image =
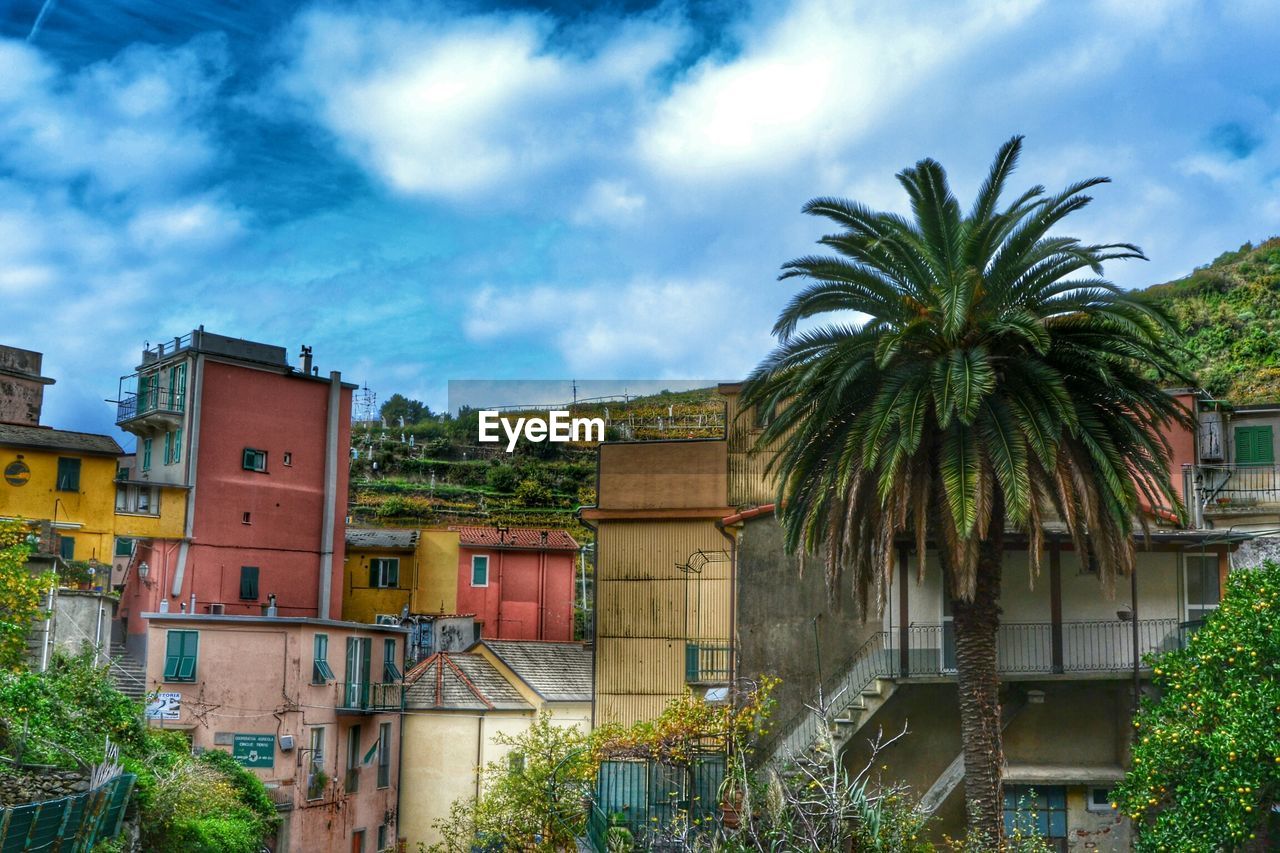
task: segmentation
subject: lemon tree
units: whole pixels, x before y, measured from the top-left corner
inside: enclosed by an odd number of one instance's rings
[[[1264,845],[1276,828],[1272,809],[1280,798],[1280,565],[1269,562],[1260,569],[1232,571],[1222,603],[1180,650],[1169,652],[1151,661],[1159,698],[1145,702],[1134,723],[1136,736],[1129,773],[1116,791],[1114,806],[1134,820],[1139,851],[1177,851],[1181,853],[1227,851]]]
[[[25,562],[32,548],[28,543],[29,527],[21,521],[0,521],[0,669],[15,671],[22,668],[26,661],[26,639],[34,623],[45,617],[40,605],[43,593],[50,587],[50,577],[32,573]]]

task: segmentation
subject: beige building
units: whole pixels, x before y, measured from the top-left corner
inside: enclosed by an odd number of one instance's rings
[[[281,811],[282,822],[275,845],[277,851],[337,850],[370,853],[393,846],[399,836],[401,665],[406,631],[398,627],[363,625],[324,619],[148,613],[147,681],[150,692],[147,715],[151,725],[188,731],[195,749],[226,749],[264,781]]]
[[[964,822],[952,624],[935,554],[926,554],[923,573],[911,543],[898,543],[896,565],[883,610],[862,621],[846,588],[833,603],[820,565],[803,566],[785,552],[774,512],[775,488],[767,473],[768,453],[755,450],[758,420],[752,412],[738,418],[738,385],[721,385],[730,426],[725,439],[602,444],[596,507],[583,509],[582,518],[597,528],[595,693],[594,722],[629,722],[656,717],[667,701],[688,687],[696,691],[773,676],[783,679],[765,754],[775,761],[807,755],[830,728],[849,768],[860,771],[866,760],[866,740],[873,732],[910,728],[911,735],[880,756],[890,777],[909,783],[940,817],[933,829],[955,835]],[[1088,561],[1081,562],[1065,535],[1049,535],[1040,577],[1031,578],[1025,541],[1011,537],[1002,587],[999,665],[1002,674],[1009,819],[1014,818],[1032,785],[1044,801],[1034,804],[1043,833],[1064,849],[1127,850],[1127,827],[1112,814],[1106,797],[1127,763],[1136,669],[1140,687],[1149,675],[1140,656],[1176,647],[1217,602],[1235,546],[1245,537],[1231,530],[1177,529],[1156,511],[1154,536],[1140,550],[1135,584],[1124,580],[1108,595]],[[813,712],[821,685],[828,705],[825,718]],[[1187,434],[1170,440],[1190,450],[1197,436]]]
[[[529,729],[538,713],[551,713],[559,725],[589,727],[591,703],[591,651],[579,643],[486,640],[466,652],[440,652],[421,662],[406,677],[400,831],[410,850],[442,840],[432,823],[446,816],[452,803],[481,795],[481,771],[493,762],[518,761],[508,746],[498,742],[498,736],[514,737]]]

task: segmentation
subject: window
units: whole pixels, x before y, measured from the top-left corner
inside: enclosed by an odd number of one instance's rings
[[[383,679],[384,683],[392,683],[397,682],[401,679],[401,675],[397,667],[396,660],[396,640],[387,638],[384,642],[384,668]]]
[[[259,597],[259,567],[251,566],[241,566],[239,598],[243,600],[257,600]]]
[[[324,771],[325,749],[325,727],[315,727],[310,729],[310,747],[309,770],[307,788],[307,799],[318,799],[323,796],[325,785]]]
[[[1239,426],[1234,429],[1235,447],[1235,460],[1237,465],[1274,465],[1274,447],[1272,426]]]
[[[244,448],[242,465],[245,470],[260,472],[265,472],[267,463],[267,455],[266,451],[249,448]]]
[[[1089,812],[1111,812],[1112,788],[1093,787],[1088,790],[1088,796],[1086,802],[1086,807]]]
[[[178,411],[183,411],[186,386],[186,364],[182,363],[171,367],[169,373],[169,391],[171,408]]]
[[[292,452],[285,452],[282,456],[282,462],[284,466],[289,467],[292,465]]]
[[[117,486],[116,501],[116,511],[122,513],[155,515],[159,513],[159,493],[157,488],[134,484],[121,484]]]
[[[242,513],[242,524],[249,525],[252,523],[251,518],[251,513],[247,511]]]
[[[1006,834],[1012,834],[1017,826],[1025,833],[1033,833],[1043,838],[1065,838],[1067,834],[1066,817],[1066,787],[1056,786],[1035,787],[1016,785],[1004,785],[1004,822]]]
[[[167,643],[164,674],[164,680],[171,682],[195,682],[198,648],[198,631],[170,630],[167,634]]]
[[[360,725],[354,725],[349,729],[348,734],[345,783],[344,788],[347,793],[356,793],[359,789],[360,749]]]
[[[326,634],[315,634],[314,639],[313,683],[318,684],[337,680],[327,661],[328,638]]]
[[[152,459],[152,438],[148,437],[143,439],[142,444],[142,453],[141,470],[145,472],[150,470]]]
[[[75,542],[74,537],[63,535],[59,535],[59,554],[65,560],[74,560]]]
[[[345,687],[343,700],[345,708],[367,708],[369,701],[371,638],[347,637]]]
[[[60,491],[79,492],[81,460],[77,458],[58,457],[56,490]]]
[[[370,587],[377,588],[398,588],[398,580],[399,558],[375,558],[370,560]]]
[[[488,586],[488,577],[489,557],[485,555],[475,555],[472,557],[471,578],[471,585],[474,587],[484,587]]]
[[[377,842],[379,851],[385,850],[387,847],[386,841],[387,831],[387,824],[382,824],[378,826],[377,835]]]
[[[115,542],[114,555],[118,557],[132,556],[134,543],[132,539],[124,538],[117,538]]]
[[[174,433],[174,437],[172,455],[172,462],[176,464],[181,461],[182,451],[182,445],[183,431],[180,426]]]
[[[387,788],[390,784],[391,766],[391,723],[382,723],[379,727],[377,776],[377,788]]]
[[[1218,554],[1184,555],[1184,589],[1186,605],[1186,621],[1196,623],[1202,621],[1209,613],[1216,609],[1220,600],[1220,579]]]
[[[164,438],[164,454],[163,459],[165,466],[173,463],[173,439],[174,437],[172,432],[166,432]]]

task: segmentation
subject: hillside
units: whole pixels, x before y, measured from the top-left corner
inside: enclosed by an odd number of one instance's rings
[[[1181,279],[1147,288],[1143,293],[1167,307],[1186,336],[1189,353],[1187,368],[1213,396],[1239,404],[1280,400],[1280,238],[1272,238],[1256,246],[1246,244],[1236,251],[1224,253],[1210,264]]]

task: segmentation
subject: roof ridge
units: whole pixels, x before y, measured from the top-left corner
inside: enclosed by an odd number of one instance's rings
[[[448,664],[455,674],[476,698],[485,704],[490,710],[494,710],[495,706],[479,689],[453,660],[451,655],[447,653],[441,652],[444,662]]]

